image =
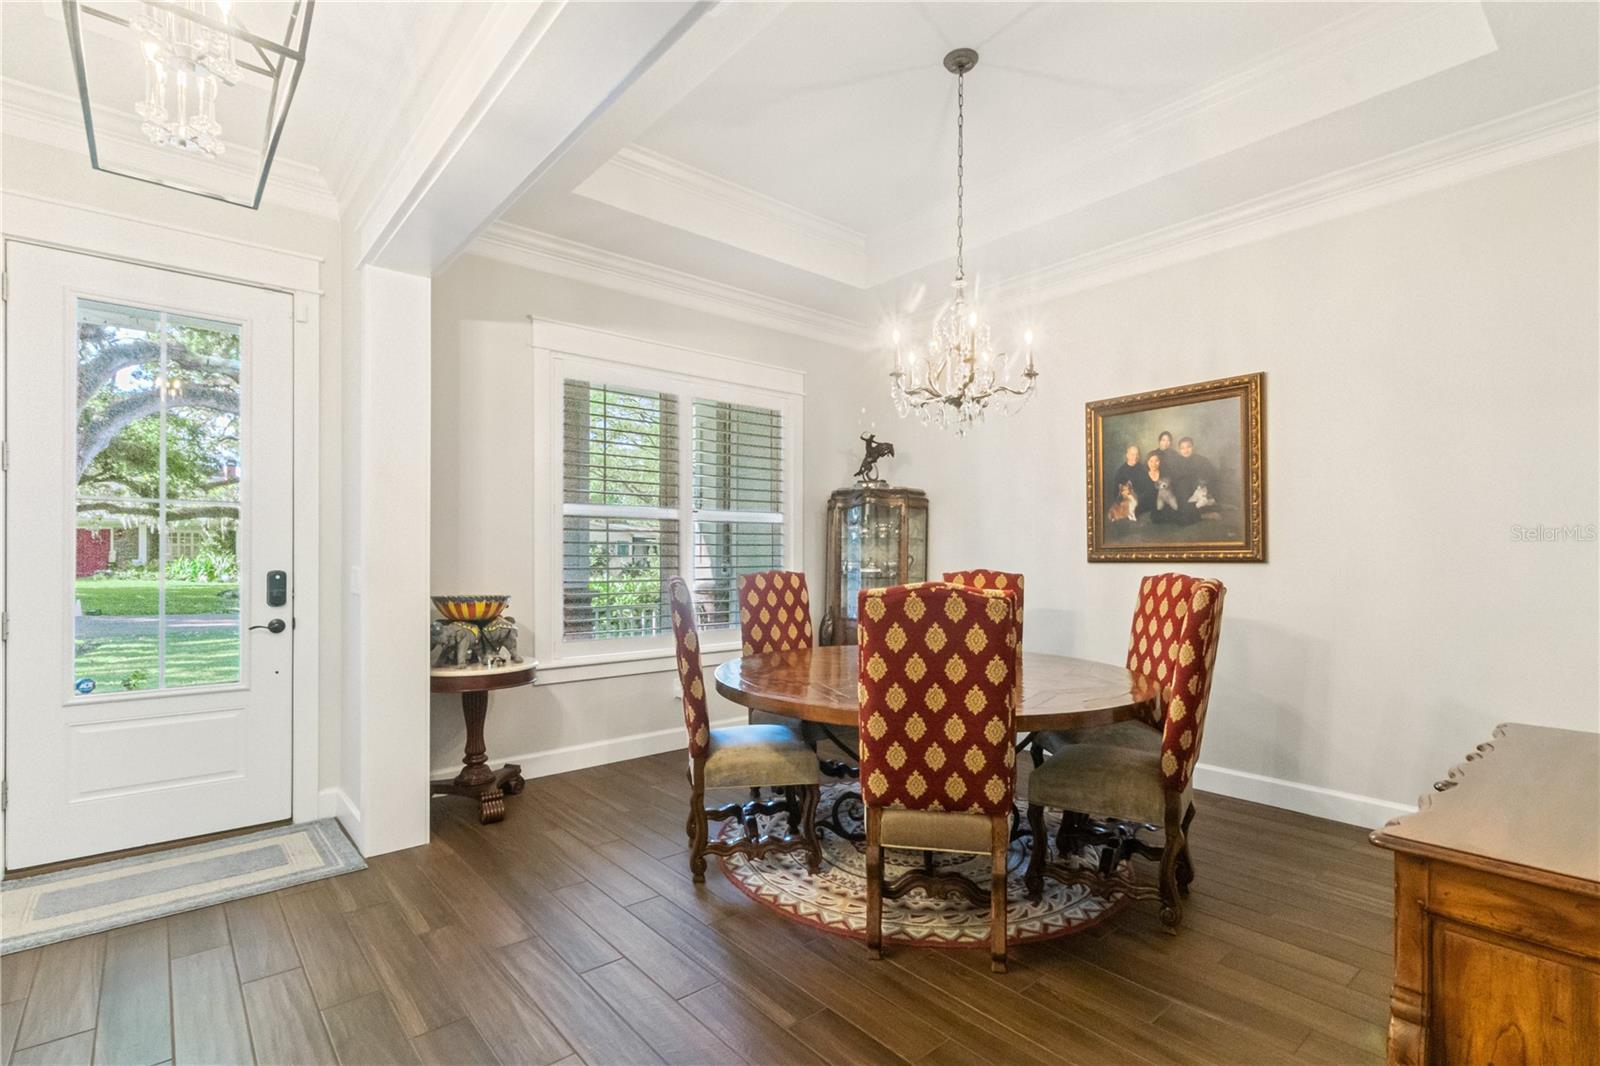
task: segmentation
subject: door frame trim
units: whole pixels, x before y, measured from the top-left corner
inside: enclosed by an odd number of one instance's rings
[[[295,579],[292,586],[294,675],[291,690],[291,817],[296,824],[320,818],[320,610],[321,600],[320,489],[320,350],[321,258],[212,235],[195,233],[96,208],[5,192],[2,241],[27,243],[164,270],[197,275],[290,295],[293,309],[292,421],[294,434],[292,552]],[[7,388],[11,380],[6,308],[0,314],[0,382]],[[5,766],[5,661],[0,655],[0,768]],[[0,814],[0,875],[3,879],[5,814]],[[0,525],[0,560],[4,556],[10,514]],[[0,600],[5,594],[4,567],[0,565]],[[6,473],[0,473],[0,493],[8,487]],[[167,261],[151,260],[151,249]]]

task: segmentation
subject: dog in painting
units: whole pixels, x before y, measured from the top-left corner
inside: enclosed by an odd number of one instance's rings
[[[1133,492],[1131,483],[1125,481],[1119,485],[1119,501],[1109,509],[1107,514],[1108,522],[1115,522],[1120,520],[1135,521],[1138,503],[1137,498]]]

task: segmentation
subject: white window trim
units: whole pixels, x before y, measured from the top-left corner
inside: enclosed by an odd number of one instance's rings
[[[692,462],[687,461],[693,431],[692,402],[697,399],[761,406],[781,411],[783,427],[783,480],[784,568],[800,569],[804,558],[802,498],[804,372],[561,323],[533,322],[535,444],[533,488],[535,655],[540,665],[538,683],[546,684],[673,670],[674,654],[671,636],[614,640],[566,641],[562,635],[562,470],[563,380],[570,378],[674,394],[679,397],[680,507],[671,514],[685,524],[680,533],[680,569],[692,574],[694,543],[692,520]],[[711,666],[735,655],[740,645],[735,628],[707,632],[701,648],[704,662]],[[701,520],[718,520],[724,512],[701,512]]]

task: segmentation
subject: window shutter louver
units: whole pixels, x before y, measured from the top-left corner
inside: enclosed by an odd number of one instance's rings
[[[784,560],[782,423],[780,411],[716,401],[695,400],[693,406],[692,464],[695,519],[695,588],[705,627],[716,628],[738,626],[737,578],[743,572],[781,568]]]
[[[568,380],[564,384],[563,483],[563,636],[570,640],[653,636],[670,632],[670,612],[665,581],[677,571],[679,558],[677,400],[673,395]]]

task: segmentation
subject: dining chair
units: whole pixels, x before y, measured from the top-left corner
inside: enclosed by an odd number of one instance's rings
[[[1014,592],[1016,600],[1019,654],[1018,659],[1018,707],[1022,705],[1023,693],[1023,665],[1021,651],[1023,646],[1024,606],[1024,575],[1020,573],[986,569],[975,569],[963,571],[944,572],[943,580],[947,583],[983,589],[995,589]]]
[[[821,857],[815,824],[819,793],[816,756],[792,725],[760,724],[711,728],[692,591],[682,576],[669,578],[671,610],[689,758],[690,808],[686,825],[691,873],[696,884],[704,881],[707,854],[726,855],[741,854],[753,859],[775,852],[804,853],[809,871],[814,874],[820,870]],[[786,798],[706,808],[706,788],[759,788],[765,786],[783,790]],[[744,833],[737,841],[709,841],[709,821],[740,818]],[[758,817],[788,813],[784,834],[759,833]]]
[[[742,653],[748,655],[808,649],[814,647],[814,634],[806,576],[803,572],[770,570],[741,574],[738,583]],[[857,758],[859,743],[854,728],[825,727],[809,721],[799,724],[801,737],[819,752],[824,772],[831,777],[850,777],[853,771],[833,756],[842,754],[853,760]],[[791,719],[752,707],[747,718],[752,723],[790,724]]]
[[[1016,676],[1020,646],[1015,593],[932,582],[861,591],[858,602],[858,696],[861,743],[861,793],[866,813],[867,939],[871,958],[882,956],[882,902],[913,890],[956,892],[991,911],[991,969],[1006,972],[1006,874],[1015,779]],[[934,873],[926,866],[884,884],[884,848],[990,855],[991,875],[988,893],[962,876]]]
[[[814,642],[808,587],[804,573],[779,569],[741,574],[738,581],[742,651],[746,655],[811,648]]]
[[[1155,730],[1141,723],[1125,723],[1098,736],[1091,730],[1077,742],[1065,744],[1032,771],[1026,786],[1032,852],[1025,881],[1031,900],[1040,900],[1045,875],[1066,883],[1088,883],[1143,899],[1160,899],[1162,924],[1175,933],[1182,919],[1182,897],[1195,876],[1187,836],[1194,814],[1192,775],[1199,754],[1219,638],[1225,589],[1220,581],[1167,573],[1144,579],[1129,652],[1128,669],[1159,683],[1163,696],[1150,713]],[[1135,855],[1159,861],[1157,886],[1136,883],[1129,874],[1117,872],[1122,859]],[[1051,863],[1043,813],[1048,806],[1064,811],[1057,861]],[[1065,863],[1066,857],[1087,842],[1102,848],[1098,872]],[[1137,833],[1160,828],[1165,836],[1160,848],[1142,842]]]

